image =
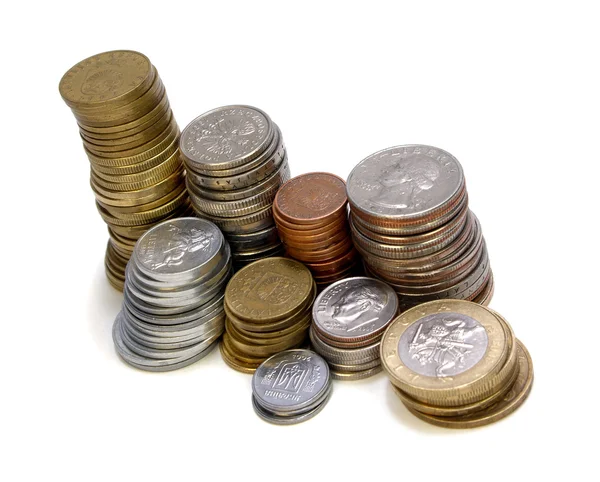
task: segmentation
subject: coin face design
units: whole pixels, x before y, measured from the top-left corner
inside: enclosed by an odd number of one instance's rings
[[[317,219],[334,213],[343,208],[347,200],[344,181],[336,176],[328,173],[310,173],[298,176],[285,184],[278,193],[276,201],[280,213],[288,218],[300,220],[305,219]]]
[[[453,196],[461,187],[463,180],[462,168],[456,159],[450,154],[440,149],[428,146],[413,145],[393,147],[371,155],[357,165],[348,178],[347,190],[350,201],[360,209],[374,215],[395,216],[423,214],[441,205]]]
[[[364,277],[356,277],[342,280],[332,284],[318,295],[313,307],[313,319],[318,328],[326,333],[338,337],[353,338],[381,331],[395,316],[398,306],[397,296],[391,287],[376,279]]]
[[[308,405],[319,397],[328,386],[329,378],[329,372],[327,364],[324,359],[312,351],[299,349],[285,351],[273,356],[260,365],[254,375],[252,382],[254,395],[260,400],[261,405],[272,408],[298,408]]]
[[[66,101],[76,103],[83,102],[87,103],[102,102],[117,98],[138,87],[151,75],[152,67],[150,61],[143,55],[137,52],[129,51],[112,51],[99,54],[84,60],[73,67],[62,78],[59,87],[60,93]]]
[[[214,257],[220,250],[222,243],[222,236],[215,225],[207,221],[195,218],[180,218],[160,225],[150,230],[141,237],[135,249],[138,261],[147,269],[154,273],[174,274],[192,269],[205,263]]]
[[[485,328],[476,320],[464,314],[452,312],[430,314],[418,320],[405,330],[398,343],[398,353],[403,363],[409,368],[420,375],[439,378],[456,376],[468,370],[477,364],[484,356],[488,347],[488,338]]]
[[[258,153],[270,139],[272,132],[269,121],[265,114],[256,109],[243,106],[231,106],[217,109],[202,115],[190,123],[182,133],[180,145],[184,155],[191,160],[204,164],[218,164],[252,157],[254,153]]]

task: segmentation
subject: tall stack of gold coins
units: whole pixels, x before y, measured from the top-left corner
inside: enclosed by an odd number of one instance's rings
[[[468,428],[489,424],[507,416],[519,407],[527,398],[533,382],[533,364],[527,349],[515,336],[508,322],[497,313],[476,303],[460,300],[440,300],[422,304],[404,312],[390,324],[383,336],[381,344],[382,364],[388,375],[396,393],[411,413],[432,424],[452,428]]]
[[[170,107],[164,86],[156,69],[145,55],[133,51],[122,50],[102,53],[79,62],[64,75],[59,84],[60,95],[72,110],[77,121],[85,151],[91,164],[91,183],[100,215],[107,224],[110,236],[105,259],[106,274],[111,284],[118,289],[123,290],[125,267],[132,253],[136,240],[148,229],[163,220],[190,214],[191,209],[186,189],[184,168],[178,154],[179,129]]]
[[[401,310],[429,301],[440,299],[461,299],[486,304],[490,301],[493,291],[493,278],[485,242],[479,221],[469,209],[467,192],[462,167],[454,156],[438,148],[421,145],[408,145],[389,148],[367,157],[354,168],[347,181],[347,190],[351,211],[350,222],[354,244],[363,257],[366,273],[385,281],[397,291]]]
[[[284,350],[301,347],[307,344],[308,332],[311,322],[312,307],[316,294],[316,285],[309,270],[303,264],[291,259],[279,257],[272,257],[253,262],[234,274],[226,288],[224,302],[226,317],[225,333],[220,348],[223,359],[231,367],[241,372],[252,373],[269,357]]]
[[[273,219],[273,200],[278,189],[290,176],[285,147],[280,129],[264,112],[254,107],[239,105],[234,105],[215,109],[196,118],[183,130],[180,141],[180,148],[187,170],[187,186],[192,203],[199,217],[210,220],[222,230],[231,247],[234,268],[238,269],[256,260],[282,254],[283,250]]]

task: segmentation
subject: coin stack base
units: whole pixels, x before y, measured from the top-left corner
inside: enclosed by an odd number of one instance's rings
[[[354,247],[349,233],[346,190],[345,182],[334,174],[318,172],[298,176],[285,183],[278,191],[273,205],[275,221],[279,235],[286,249],[286,255],[301,262],[311,270],[319,291],[328,285],[340,279],[352,276],[359,269],[358,254]]]
[[[273,356],[263,362],[254,373],[252,381],[252,403],[256,414],[265,421],[278,425],[289,425],[303,422],[312,418],[322,410],[329,400],[332,390],[327,362],[317,354],[309,350],[301,349],[283,351]]]
[[[229,247],[217,227],[210,222],[196,218],[181,218],[159,224],[141,237],[127,266],[123,307],[116,319],[113,328],[113,338],[117,352],[125,362],[140,369],[151,371],[167,371],[181,368],[197,361],[210,352],[224,331],[225,319],[223,304],[225,286],[232,273]]]
[[[428,423],[449,428],[471,428],[489,424],[504,418],[516,410],[527,398],[533,384],[533,364],[527,349],[514,335],[512,329],[505,319],[493,310],[472,302],[455,300],[445,300],[426,303],[402,313],[388,328],[382,339],[381,352],[383,366],[387,372],[395,392],[411,413]]]
[[[144,55],[131,51],[112,51],[93,56],[77,64],[64,75],[60,82],[59,89],[62,97],[72,110],[77,120],[83,145],[91,166],[91,185],[99,214],[107,224],[110,238],[105,257],[106,274],[110,283],[119,290],[123,289],[125,278],[125,267],[132,253],[136,240],[149,228],[166,219],[191,214],[191,207],[185,187],[184,169],[178,154],[178,127],[170,107],[165,88],[156,69]]]
[[[347,188],[351,211],[351,230],[354,243],[363,258],[366,274],[380,279],[391,285],[398,293],[401,309],[404,310],[424,302],[440,299],[461,299],[488,304],[493,294],[493,278],[485,242],[479,221],[468,208],[468,199],[463,172],[459,162],[447,152],[430,146],[408,145],[386,149],[368,157],[356,166],[348,178]]]
[[[277,353],[288,349],[302,347],[307,344],[307,335],[311,320],[311,308],[316,295],[316,287],[308,269],[296,261],[285,258],[276,257],[257,261],[243,268],[234,275],[227,287],[225,295],[226,329],[220,348],[223,359],[230,367],[245,373],[252,373],[264,360]]]
[[[398,307],[398,299],[393,289],[379,280],[365,277],[355,277],[342,280],[332,284],[319,294],[315,301],[312,314],[313,320],[310,331],[310,338],[313,349],[328,362],[332,378],[340,380],[357,380],[367,378],[381,371],[380,350],[380,343],[383,333],[388,325],[396,315]]]
[[[256,108],[245,106],[227,106],[205,113],[190,123],[183,131],[180,142],[180,148],[187,170],[187,187],[193,205],[198,215],[215,223],[223,231],[231,246],[233,263],[236,270],[256,260],[283,254],[283,249],[274,224],[272,204],[277,190],[291,176],[281,131],[268,115]]]

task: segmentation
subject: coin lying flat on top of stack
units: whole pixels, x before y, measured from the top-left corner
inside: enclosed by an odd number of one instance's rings
[[[468,208],[468,200],[463,171],[459,163],[451,154],[434,147],[418,145],[408,145],[385,149],[366,158],[355,167],[348,178],[347,189],[351,212],[351,228],[354,243],[364,260],[366,273],[389,283],[398,292],[401,310],[427,301],[452,298],[469,300],[484,304],[490,301],[493,291],[493,279],[485,243],[479,221]]]
[[[226,329],[220,348],[224,361],[231,367],[244,373],[253,373],[264,360],[281,351],[301,347],[307,344],[307,335],[311,320],[311,309],[316,293],[316,286],[308,268],[295,260],[278,257],[272,257],[253,262],[234,274],[226,288],[225,295]]]
[[[188,365],[205,356],[216,343],[224,329],[225,319],[223,304],[225,286],[232,274],[232,270],[229,246],[218,228],[208,221],[196,218],[179,218],[165,221],[146,232],[137,242],[127,268],[122,311],[118,314],[113,327],[113,337],[118,354],[128,363],[138,368],[151,371],[163,371],[174,370]]]
[[[306,265],[311,271],[319,289],[324,287],[340,279],[350,276],[356,268],[358,260],[358,254],[354,247],[350,236],[347,215],[347,202],[345,182],[341,178],[329,173],[316,172],[298,176],[286,182],[276,194],[273,206],[273,214],[279,235],[286,249],[286,254]]]
[[[313,322],[310,329],[310,338],[314,350],[326,359],[330,367],[332,378],[343,380],[356,380],[369,377],[381,371],[380,350],[381,337],[390,322],[395,318],[398,308],[398,298],[393,289],[382,281],[366,277],[355,277],[341,280],[332,284],[317,296],[312,311]]]
[[[279,186],[291,176],[281,131],[268,115],[257,108],[239,105],[222,107],[206,113],[193,120],[183,131],[180,140],[180,148],[187,170],[187,185],[190,198],[198,215],[215,223],[224,233],[231,246],[234,265],[236,269],[256,260],[282,254],[283,249],[274,224],[272,203]]]
[[[263,419],[271,423],[281,425],[288,425],[303,422],[313,417],[323,409],[330,397],[332,389],[327,363],[317,354],[307,349],[295,349],[281,352],[265,360],[258,368],[252,377],[252,401],[255,412]]]
[[[98,211],[108,225],[110,238],[105,261],[107,278],[116,289],[123,289],[125,266],[132,253],[135,242],[146,230],[162,220],[192,213],[184,181],[184,169],[178,154],[178,127],[170,107],[166,92],[156,69],[145,56],[137,52],[123,50],[102,53],[81,61],[68,71],[60,81],[59,89],[62,97],[72,110],[77,120],[82,141],[91,166],[91,185],[94,192]]]
[[[510,325],[497,313],[476,303],[459,300],[440,300],[422,304],[403,313],[390,324],[382,339],[381,348],[382,363],[398,396],[413,414],[429,423],[451,428],[469,428],[489,424],[507,416],[519,407],[527,398],[533,382],[533,367],[531,357],[522,343],[516,339]]]

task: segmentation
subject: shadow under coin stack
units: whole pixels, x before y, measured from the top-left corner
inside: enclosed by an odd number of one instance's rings
[[[220,348],[223,359],[231,367],[244,373],[253,373],[263,361],[273,355],[282,351],[306,345],[308,331],[311,321],[311,309],[316,293],[316,286],[308,268],[296,261],[288,258],[274,257],[254,262],[243,268],[234,275],[227,286],[225,294],[226,329]]]
[[[86,153],[91,165],[91,185],[94,192],[99,213],[108,226],[110,236],[105,261],[107,278],[116,289],[123,289],[125,267],[137,239],[148,229],[164,219],[190,214],[190,205],[184,182],[184,169],[178,155],[178,126],[173,116],[165,90],[156,69],[144,55],[131,51],[112,51],[93,56],[77,64],[64,75],[59,86],[60,94],[76,116]]]
[[[302,349],[284,351],[277,354],[264,361],[255,372],[252,379],[252,402],[256,414],[264,420],[277,425],[288,425],[303,422],[313,417],[323,409],[330,397],[332,389],[327,363],[318,355],[310,350]]]
[[[303,263],[311,270],[319,290],[331,283],[351,275],[358,262],[358,254],[353,245],[349,230],[348,221],[346,189],[345,182],[333,174],[317,172],[305,174],[294,178],[285,183],[276,194],[273,209],[273,214],[279,235],[286,249],[286,255]]]
[[[464,299],[487,305],[493,293],[493,279],[485,243],[479,221],[468,208],[468,200],[462,168],[452,155],[440,149],[421,145],[408,145],[385,149],[366,158],[355,167],[348,178],[347,189],[351,212],[351,227],[354,244],[363,257],[366,272],[390,284],[399,295],[400,308],[404,310],[423,302],[439,299]]]
[[[180,138],[180,148],[187,170],[187,186],[192,203],[198,215],[215,223],[224,233],[231,246],[233,262],[236,269],[256,260],[282,254],[283,249],[274,224],[272,204],[277,190],[291,176],[280,129],[265,113],[256,108],[245,106],[228,106],[213,110],[198,117],[185,128]]]
[[[381,281],[366,277],[354,277],[339,281],[329,286],[316,298],[312,311],[313,322],[310,329],[310,338],[313,349],[327,360],[330,367],[332,378],[340,380],[355,380],[367,378],[381,371],[380,350],[381,337],[389,324],[396,315],[398,308],[398,298],[393,289]]]
[[[489,424],[507,416],[519,407],[527,398],[533,382],[533,366],[531,358],[524,345],[516,339],[510,326],[499,314],[485,307],[472,302],[456,300],[441,300],[420,305],[403,313],[393,321],[383,336],[381,347],[382,364],[388,374],[395,392],[411,413],[432,424],[450,428],[470,428]]]
[[[219,230],[213,223],[197,218],[179,218],[161,223],[144,234],[135,245],[134,252],[127,266],[123,308],[116,318],[113,328],[113,338],[118,353],[128,363],[140,369],[151,371],[165,371],[174,370],[188,365],[208,354],[223,332],[225,321],[223,303],[225,287],[232,273],[230,251],[227,243]]]

